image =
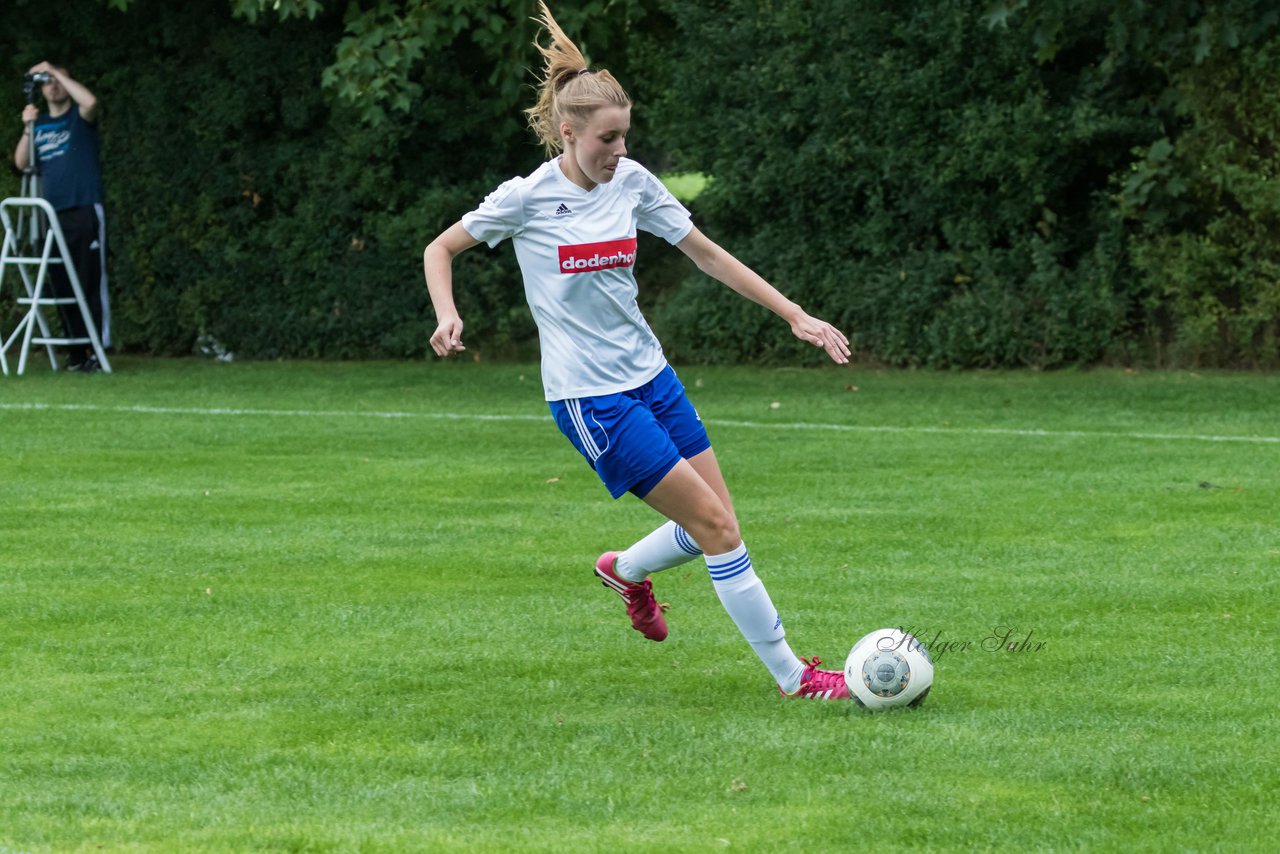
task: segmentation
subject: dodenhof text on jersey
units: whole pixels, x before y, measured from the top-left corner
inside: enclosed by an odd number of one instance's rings
[[[560,272],[566,274],[595,271],[619,267],[629,267],[634,265],[637,252],[637,240],[633,237],[624,239],[593,243],[563,246],[559,247]]]

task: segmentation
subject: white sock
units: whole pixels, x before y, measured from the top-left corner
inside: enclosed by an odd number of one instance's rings
[[[799,688],[804,664],[792,651],[786,641],[781,619],[763,584],[753,569],[745,544],[740,544],[734,551],[721,555],[706,555],[706,563],[716,592],[727,612],[785,693],[791,693]]]
[[[685,563],[702,554],[702,550],[687,532],[673,521],[669,521],[618,555],[614,571],[624,579],[638,583],[650,574],[668,569]]]

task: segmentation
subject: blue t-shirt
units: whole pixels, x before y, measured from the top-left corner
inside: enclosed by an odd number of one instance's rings
[[[97,127],[82,117],[77,106],[73,106],[56,119],[41,112],[34,126],[35,142],[41,176],[42,196],[57,210],[100,204],[103,200]]]

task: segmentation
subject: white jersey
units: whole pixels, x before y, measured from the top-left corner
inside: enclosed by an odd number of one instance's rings
[[[693,229],[689,212],[671,195],[657,178],[633,160],[620,159],[613,179],[588,191],[571,182],[561,170],[559,157],[543,164],[530,175],[504,182],[475,210],[462,216],[462,225],[472,237],[494,247],[505,238],[512,238],[523,277],[527,300],[539,330],[545,398],[550,401],[610,394],[637,388],[657,376],[667,364],[660,345],[635,302],[638,289],[633,270],[637,254],[637,228],[676,244]]]

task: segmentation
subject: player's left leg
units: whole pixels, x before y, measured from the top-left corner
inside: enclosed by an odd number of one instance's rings
[[[668,520],[626,550],[614,553],[616,561],[615,570],[622,578],[637,583],[641,582],[649,575],[682,565],[704,554],[702,548],[686,530],[674,521]],[[687,461],[733,514],[733,503],[713,450],[709,447]]]
[[[707,553],[706,562],[718,598],[745,638],[773,676],[783,696],[822,699],[845,698],[848,693],[841,671],[820,670],[821,659],[806,660],[796,656],[786,640],[781,618],[761,580],[755,572],[745,545],[740,536],[731,498],[713,449],[708,449],[683,461],[643,499],[660,512],[703,537],[709,546],[723,553]]]
[[[806,665],[789,649],[780,617],[763,584],[755,572],[732,511],[689,460],[682,460],[642,499],[649,505],[690,532],[706,549],[705,561],[716,593],[727,613],[786,694],[800,687]],[[715,464],[713,456],[700,461],[704,470]],[[713,473],[712,480],[724,481]]]
[[[679,452],[712,490],[733,518],[733,504],[701,419],[686,394],[674,371],[668,368],[643,391],[646,402]],[[620,577],[639,583],[652,574],[681,565],[703,554],[703,548],[696,538],[675,521],[669,520],[626,550],[616,553],[616,569]]]

